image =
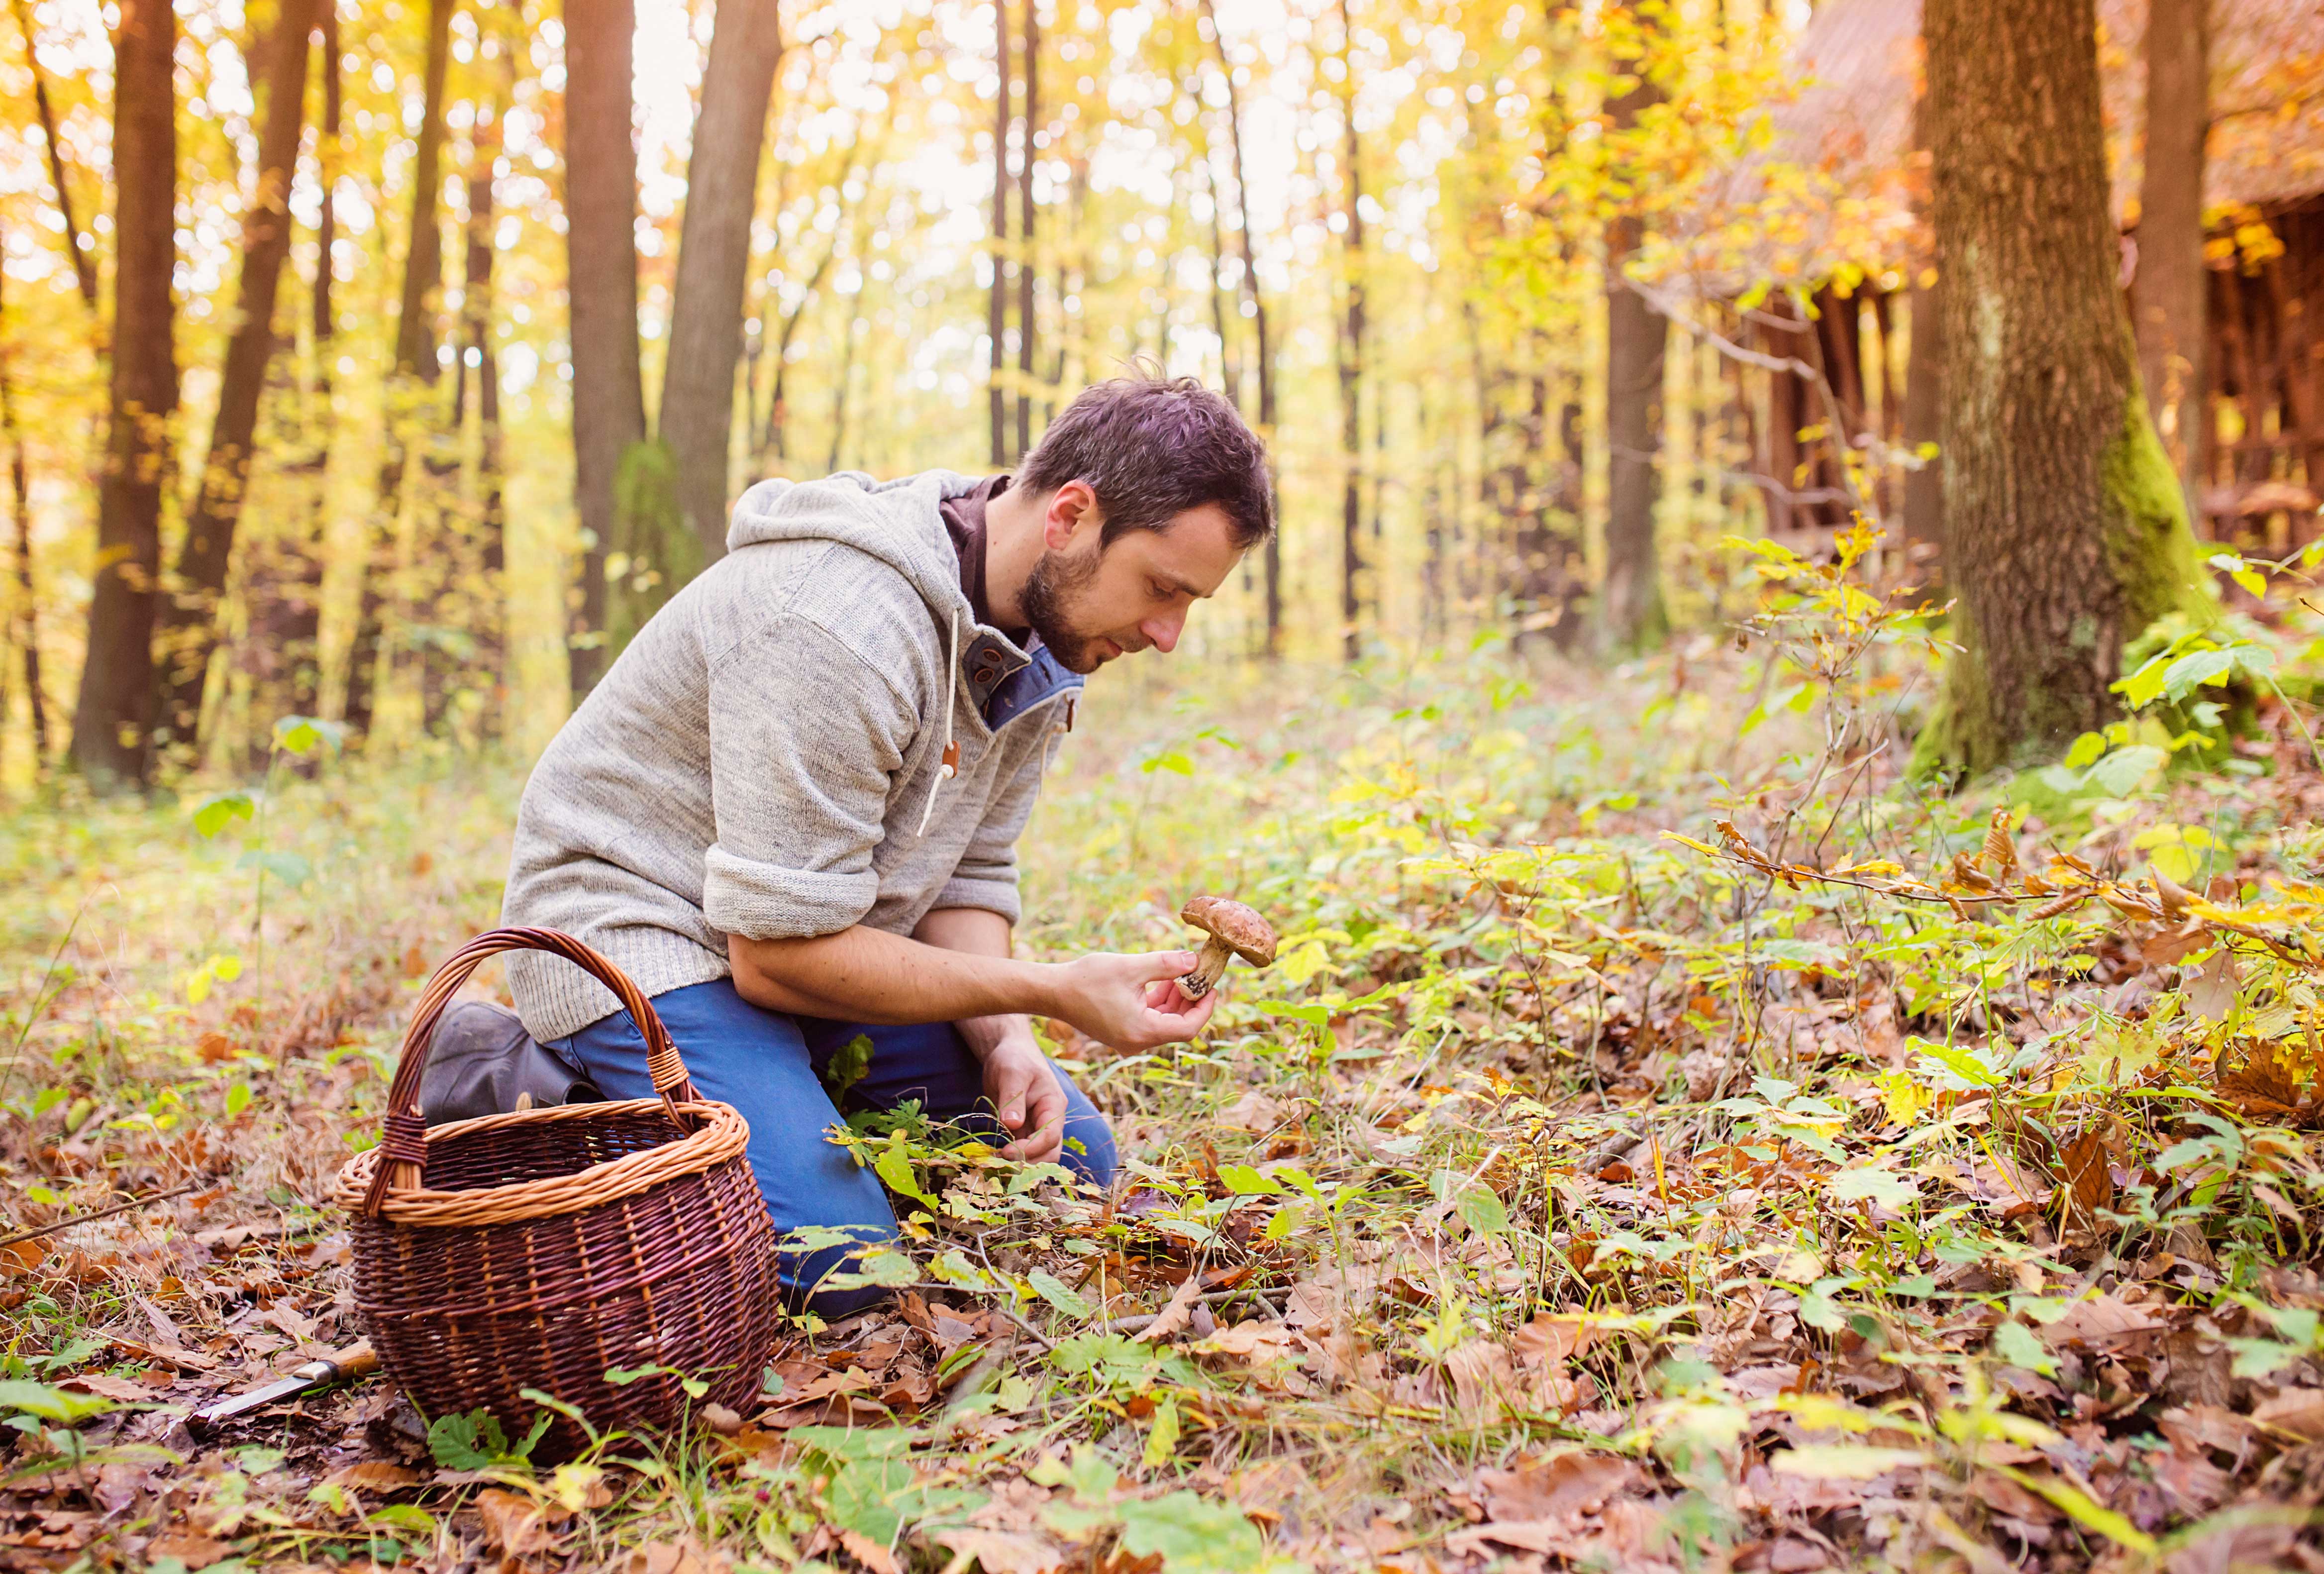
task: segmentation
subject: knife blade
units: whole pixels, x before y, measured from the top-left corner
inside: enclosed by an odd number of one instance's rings
[[[189,1413],[186,1425],[197,1440],[206,1440],[217,1434],[229,1420],[290,1400],[338,1382],[364,1375],[379,1369],[379,1358],[366,1339],[325,1357],[304,1363],[285,1376],[240,1394],[209,1403]]]

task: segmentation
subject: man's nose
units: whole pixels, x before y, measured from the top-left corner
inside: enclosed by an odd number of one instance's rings
[[[1139,625],[1139,630],[1152,647],[1165,653],[1169,653],[1174,650],[1185,625],[1186,613],[1183,609],[1148,619]]]

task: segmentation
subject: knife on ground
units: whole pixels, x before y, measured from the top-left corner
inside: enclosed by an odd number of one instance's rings
[[[204,1405],[189,1414],[186,1425],[198,1440],[212,1438],[230,1421],[270,1405],[294,1399],[337,1382],[368,1375],[379,1368],[379,1358],[367,1340],[360,1341],[326,1357],[304,1363],[284,1377],[244,1393]]]

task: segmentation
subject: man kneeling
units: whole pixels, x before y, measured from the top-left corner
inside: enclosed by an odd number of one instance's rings
[[[1050,427],[1018,474],[975,480],[940,470],[884,484],[856,475],[753,486],[734,508],[725,554],[650,620],[550,744],[530,778],[519,811],[503,921],[565,930],[608,956],[651,997],[703,1095],[737,1106],[751,1125],[749,1157],[778,1232],[834,1226],[864,1241],[893,1237],[896,1223],[877,1179],[825,1134],[839,1117],[819,1073],[859,1033],[875,1046],[850,1106],[886,1107],[917,1098],[929,1118],[1005,1134],[1010,1156],[1057,1161],[1101,1185],[1111,1180],[1115,1148],[1104,1117],[1038,1049],[1026,1014],[1046,1014],[1123,1051],[1191,1040],[1211,1018],[1216,995],[1189,1002],[1175,986],[1194,954],[1088,955],[1057,965],[1012,960],[1010,937],[1019,911],[1015,850],[1057,734],[1071,725],[1084,676],[1120,654],[1175,648],[1193,601],[1211,595],[1275,523],[1262,446],[1224,399],[1189,382],[1128,378],[1087,388]],[[510,986],[528,1032],[611,1098],[650,1097],[640,1032],[603,986],[561,958],[520,952],[508,960]],[[847,1255],[838,1247],[786,1258],[786,1288],[828,1317],[854,1310],[878,1293],[817,1289]]]

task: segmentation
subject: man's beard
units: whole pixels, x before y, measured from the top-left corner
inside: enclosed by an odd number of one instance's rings
[[[1068,558],[1053,550],[1046,550],[1032,569],[1020,597],[1020,609],[1030,629],[1064,668],[1079,674],[1089,674],[1102,663],[1092,651],[1102,636],[1084,634],[1072,623],[1069,608],[1076,595],[1094,579],[1100,569],[1099,554],[1091,553],[1085,560]]]

